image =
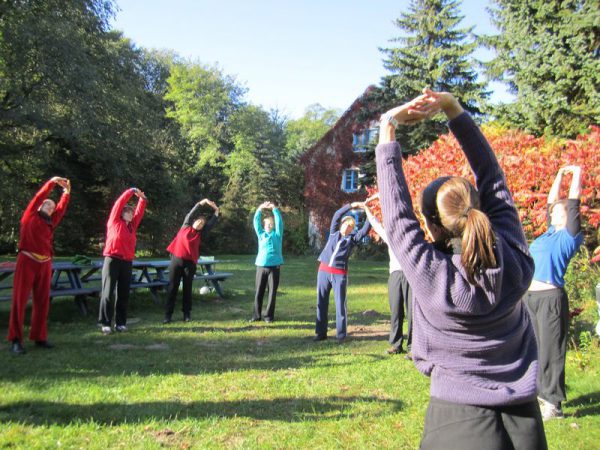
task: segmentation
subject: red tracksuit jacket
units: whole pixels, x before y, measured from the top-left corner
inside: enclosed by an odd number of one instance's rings
[[[51,223],[49,223],[40,216],[38,209],[57,184],[52,181],[47,181],[31,200],[21,218],[20,238],[18,248],[22,251],[26,251],[50,257],[53,255],[53,235],[56,228],[64,216],[70,199],[70,194],[64,191],[51,218]]]
[[[106,241],[103,253],[104,256],[115,257],[127,261],[132,261],[135,255],[136,237],[136,232],[144,214],[146,204],[146,200],[140,197],[131,222],[128,225],[121,216],[123,208],[134,194],[134,189],[128,189],[122,193],[120,197],[115,202],[112,208],[107,224],[107,232]]]

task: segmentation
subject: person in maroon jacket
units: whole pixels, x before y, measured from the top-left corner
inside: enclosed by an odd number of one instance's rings
[[[135,255],[136,233],[145,211],[146,203],[146,198],[143,192],[136,188],[130,188],[123,192],[113,205],[107,224],[107,235],[103,255],[105,257],[102,272],[102,286],[99,317],[102,334],[110,334],[114,303],[116,304],[115,330],[120,332],[127,331],[126,318],[132,271],[132,261]],[[134,194],[139,198],[135,210],[126,203]],[[115,289],[117,294],[115,299]]]
[[[183,277],[183,317],[186,322],[191,320],[192,298],[192,288],[202,241],[218,221],[219,209],[215,203],[207,199],[203,199],[192,208],[185,218],[182,226],[173,240],[166,249],[172,254],[169,269],[169,283],[165,313],[164,324],[172,322],[172,316],[180,282]],[[208,205],[213,208],[214,214],[207,223],[205,216],[193,218],[202,205]]]
[[[53,248],[53,235],[56,228],[64,216],[70,197],[70,182],[67,178],[53,177],[39,190],[30,202],[21,219],[19,250],[14,277],[12,300],[10,315],[8,340],[12,342],[10,349],[12,353],[19,355],[26,353],[23,344],[23,331],[26,307],[29,295],[33,289],[31,324],[29,339],[35,342],[37,346],[48,349],[54,347],[47,339],[47,317],[49,311]],[[57,184],[64,189],[58,205],[52,200],[47,198]]]

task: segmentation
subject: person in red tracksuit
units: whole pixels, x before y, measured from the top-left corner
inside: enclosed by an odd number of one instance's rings
[[[185,218],[182,226],[173,240],[166,249],[172,254],[169,269],[169,283],[165,313],[164,324],[172,322],[172,316],[180,282],[183,277],[183,317],[186,322],[191,320],[192,296],[192,286],[199,256],[201,242],[218,221],[219,209],[215,203],[207,199],[203,199],[195,205]],[[214,210],[214,214],[207,223],[205,216],[200,216],[193,219],[198,210],[203,205],[208,205]]]
[[[21,219],[19,250],[14,277],[12,301],[10,315],[8,340],[12,342],[10,349],[12,353],[19,355],[26,353],[23,344],[23,331],[26,307],[29,295],[33,289],[31,324],[29,339],[35,342],[37,346],[48,349],[54,347],[47,339],[47,319],[49,310],[52,267],[53,243],[53,235],[56,228],[64,216],[70,197],[70,183],[68,179],[59,177],[53,177],[39,190],[30,202]],[[64,189],[58,205],[52,200],[47,198],[57,184]]]
[[[110,334],[113,312],[116,308],[115,327],[116,331],[122,332],[127,330],[126,323],[127,306],[129,295],[132,271],[132,261],[135,255],[136,237],[136,232],[143,217],[146,205],[146,198],[143,192],[136,188],[130,188],[123,192],[113,205],[107,224],[107,235],[103,255],[105,257],[102,272],[102,286],[99,316],[99,322],[103,334]],[[135,210],[126,203],[134,194],[139,198]]]

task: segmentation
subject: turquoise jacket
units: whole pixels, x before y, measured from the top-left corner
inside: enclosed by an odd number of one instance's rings
[[[274,229],[268,233],[263,229],[262,222],[262,214],[260,209],[257,209],[254,216],[254,228],[258,238],[258,252],[255,263],[256,266],[278,266],[283,264],[282,249],[282,241],[284,225],[279,208],[273,208],[274,222]]]

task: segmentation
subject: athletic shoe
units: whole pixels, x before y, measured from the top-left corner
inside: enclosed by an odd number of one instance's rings
[[[397,347],[391,346],[386,350],[387,354],[392,355],[396,354],[400,354],[404,353],[403,349],[401,347]]]
[[[166,316],[163,320],[162,323],[164,324],[168,324],[172,322],[172,318],[170,316]]]
[[[327,336],[325,335],[315,335],[313,339],[313,341],[322,341],[327,339]]]
[[[11,345],[10,352],[16,355],[24,355],[26,352],[20,341],[16,340],[14,340]]]
[[[112,333],[112,330],[110,326],[102,326],[101,329],[102,334],[107,335]]]
[[[127,331],[127,327],[124,325],[117,325],[115,328],[116,331],[119,332],[123,332]]]
[[[557,406],[539,397],[538,398],[538,402],[540,403],[540,407],[543,420],[544,421],[555,419],[563,419],[564,415],[562,410],[560,406]]]

